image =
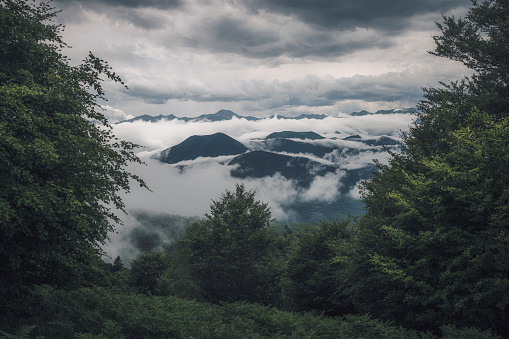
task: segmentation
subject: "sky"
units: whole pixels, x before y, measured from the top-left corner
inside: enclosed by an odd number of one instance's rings
[[[468,72],[462,65],[427,53],[435,48],[432,36],[441,34],[434,22],[441,22],[441,14],[463,16],[470,4],[469,0],[172,0],[55,0],[52,5],[61,10],[56,22],[64,25],[63,40],[73,48],[62,51],[77,65],[89,52],[106,61],[125,82],[129,89],[113,83],[105,83],[108,101],[102,103],[111,122],[145,114],[173,114],[180,117],[214,113],[221,109],[229,109],[239,114],[261,117],[273,115],[327,114],[332,116],[356,111],[414,107],[422,97],[422,87],[437,86],[438,82],[459,79]]]

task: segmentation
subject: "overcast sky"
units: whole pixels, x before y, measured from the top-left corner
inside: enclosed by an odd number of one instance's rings
[[[145,114],[174,114],[178,116],[194,116],[229,109],[239,114],[261,117],[276,114],[292,116],[304,113],[324,113],[330,115],[355,111],[413,107],[422,97],[422,86],[436,86],[438,82],[461,78],[467,71],[459,64],[427,54],[435,48],[432,36],[440,33],[434,22],[442,20],[441,13],[462,16],[470,4],[468,0],[189,0],[56,0],[53,4],[62,11],[57,21],[65,25],[64,40],[73,48],[64,51],[76,64],[90,52],[108,62],[127,84],[129,91],[111,83],[106,86],[109,100],[105,105],[114,119]]]

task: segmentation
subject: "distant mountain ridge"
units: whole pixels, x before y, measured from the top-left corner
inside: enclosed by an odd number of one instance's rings
[[[121,121],[116,124],[126,123],[138,121],[153,122],[158,122],[164,120],[177,120],[186,122],[193,121],[209,121],[213,122],[218,121],[226,121],[234,119],[232,118],[245,119],[249,121],[253,121],[260,120],[260,118],[253,117],[249,116],[241,116],[229,110],[221,110],[217,112],[212,114],[207,114],[201,115],[197,117],[178,117],[172,114],[168,115],[159,115],[157,116],[143,115],[130,119]]]
[[[336,171],[337,167],[330,165],[324,165],[304,157],[285,155],[263,151],[251,151],[238,156],[231,160],[227,165],[240,165],[231,171],[232,177],[243,178],[261,178],[274,175],[279,172],[285,178],[296,181],[301,187],[308,188],[315,176],[322,176],[327,173]]]
[[[231,120],[235,118],[240,119],[245,119],[249,121],[258,121],[266,118],[261,118],[249,116],[241,116],[229,110],[221,110],[212,114],[206,114],[195,117],[178,117],[173,114],[167,115],[157,115],[159,116],[144,115],[138,116],[134,118],[118,122],[117,124],[134,122],[138,121],[151,122],[156,122],[164,120],[177,120],[186,122],[201,121],[209,121],[214,122]],[[355,116],[373,115],[382,114],[415,114],[418,112],[416,108],[406,108],[402,109],[380,110],[373,113],[363,110],[359,112],[350,113],[350,115]],[[272,116],[268,118],[289,119],[297,120],[308,119],[313,119],[322,120],[330,116],[324,114],[302,114],[295,117],[288,117],[280,115]]]
[[[312,140],[325,139],[325,138],[317,133],[311,131],[307,132],[282,131],[284,132],[275,132],[270,134],[265,138],[268,139],[281,138],[285,138],[304,139],[302,140],[308,139]]]
[[[356,116],[374,115],[381,114],[415,114],[419,111],[415,108],[407,108],[405,109],[399,109],[379,110],[373,113],[363,110],[359,112],[353,112],[349,115]]]
[[[213,114],[209,114],[201,115],[199,117],[192,119],[191,117],[191,120],[196,120],[219,121],[232,120],[234,117],[240,119],[245,119],[251,121],[259,120],[260,119],[254,117],[248,116],[241,116],[229,110],[221,110]]]
[[[400,140],[393,133],[381,134],[371,134],[359,128],[346,132],[324,132],[323,135],[312,131],[302,131],[282,130],[260,137],[243,138],[238,140],[220,132],[208,135],[194,135],[181,142],[153,155],[157,159],[161,162],[174,165],[181,175],[191,174],[194,167],[206,169],[210,166],[221,166],[232,178],[251,181],[262,180],[264,185],[275,183],[274,190],[280,190],[279,183],[284,182],[283,189],[290,187],[298,193],[287,203],[278,202],[290,219],[301,222],[310,222],[320,220],[331,220],[351,215],[360,215],[364,213],[364,204],[359,198],[359,192],[356,186],[361,180],[366,180],[378,169],[371,159],[380,157],[387,149],[397,151],[400,146]],[[236,119],[246,119],[231,111],[222,110],[214,114],[200,116],[191,120],[212,122]],[[156,117],[142,116],[137,120],[156,122],[163,119],[169,120],[180,119],[173,115],[163,116]],[[406,114],[417,111],[401,110],[383,110],[379,114]],[[361,111],[356,115],[366,115],[377,114]],[[326,116],[317,116],[312,119],[325,119]],[[300,116],[301,119],[310,119],[309,116]]]
[[[287,179],[295,181],[300,187],[308,188],[315,177],[332,173],[340,169],[336,165],[315,161],[313,157],[324,159],[335,152],[340,157],[345,157],[359,155],[359,149],[335,145],[327,142],[323,143],[308,142],[304,140],[312,141],[324,139],[320,134],[313,132],[299,132],[286,131],[274,133],[265,138],[250,143],[248,147],[231,137],[223,133],[217,133],[210,135],[195,135],[174,146],[164,150],[156,157],[159,161],[170,164],[177,164],[182,161],[195,160],[199,158],[213,158],[221,156],[236,156],[232,159],[221,161],[225,165],[232,166],[231,175],[238,178],[261,178],[274,175],[278,173]],[[358,135],[352,135],[342,139],[355,142],[369,146],[371,151],[381,151],[379,145],[398,146],[398,141],[386,136],[375,139],[363,139]],[[367,178],[375,169],[372,165],[354,170],[346,170],[347,175],[345,179],[348,183],[343,186],[343,190],[352,188],[358,180]],[[183,170],[189,165],[179,164],[179,168]],[[296,141],[294,137],[300,137],[302,141]]]

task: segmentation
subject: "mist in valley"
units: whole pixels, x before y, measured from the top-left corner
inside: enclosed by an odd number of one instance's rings
[[[127,215],[119,215],[125,225],[117,227],[116,233],[109,234],[110,240],[104,248],[108,256],[107,260],[112,260],[118,255],[127,263],[143,252],[161,249],[168,249],[188,225],[204,217],[213,200],[218,200],[225,189],[232,190],[236,183],[242,183],[249,189],[256,190],[258,200],[268,203],[274,219],[286,222],[313,222],[344,217],[349,214],[358,215],[364,213],[358,186],[359,181],[368,177],[375,170],[374,159],[386,164],[387,152],[375,142],[386,138],[397,142],[415,118],[411,113],[359,115],[341,114],[323,119],[284,119],[277,116],[253,121],[238,118],[222,121],[193,121],[185,122],[178,120],[151,122],[136,121],[114,124],[114,132],[118,137],[135,142],[145,147],[138,149],[138,155],[146,164],[130,164],[128,170],[145,179],[151,191],[134,186],[130,193],[122,195],[126,206]],[[316,169],[308,168],[313,179],[304,187],[297,182],[278,173],[260,178],[247,177],[243,178],[231,176],[235,167],[227,163],[236,156],[202,157],[173,164],[165,164],[157,159],[161,152],[182,142],[192,135],[208,135],[221,132],[244,144],[249,150],[266,150],[274,145],[274,140],[265,138],[272,133],[284,131],[303,132],[311,131],[321,135],[323,139],[293,140],[333,150],[323,155],[307,153],[291,154],[284,152],[277,153],[307,158],[318,164],[335,167],[335,171],[315,176]],[[392,149],[397,149],[397,145],[388,145]]]

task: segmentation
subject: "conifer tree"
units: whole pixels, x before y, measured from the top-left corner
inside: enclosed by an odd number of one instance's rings
[[[114,261],[112,268],[112,272],[116,272],[122,270],[124,267],[122,260],[120,256],[117,256]]]
[[[255,191],[248,191],[243,184],[237,184],[234,191],[226,190],[219,200],[213,202],[204,222],[198,222],[190,226],[179,240],[177,246],[184,246],[188,249],[194,277],[196,278],[205,299],[216,302],[241,300],[254,301],[259,300],[256,291],[259,285],[265,285],[270,283],[270,278],[261,274],[265,269],[264,260],[274,235],[269,228],[271,213],[266,203],[255,200]]]
[[[392,154],[388,165],[379,165],[380,171],[362,186],[367,213],[361,221],[359,239],[361,247],[351,265],[348,291],[358,310],[411,327],[436,330],[442,325],[453,324],[494,330],[504,336],[509,336],[509,251],[509,178],[506,173],[509,166],[509,121],[505,117],[509,109],[507,91],[508,81],[507,54],[509,50],[509,7],[507,1],[488,0],[481,3],[473,0],[473,5],[464,20],[445,16],[443,24],[438,24],[443,34],[435,38],[437,48],[434,54],[462,62],[476,72],[471,78],[426,90],[426,99],[420,105],[421,112],[419,118],[405,137],[402,152]]]

